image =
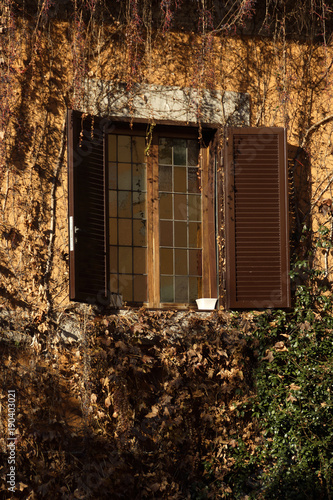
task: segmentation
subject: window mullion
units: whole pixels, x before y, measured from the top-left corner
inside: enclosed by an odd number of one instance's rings
[[[160,264],[159,241],[159,201],[158,166],[158,141],[156,136],[153,140],[150,149],[150,153],[147,159],[147,213],[148,235],[148,299],[149,307],[160,307]]]

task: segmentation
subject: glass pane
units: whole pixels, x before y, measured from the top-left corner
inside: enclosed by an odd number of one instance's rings
[[[118,135],[118,162],[131,162],[131,137],[129,136]]]
[[[136,164],[134,165],[133,166],[133,190],[138,191],[146,191],[146,165],[144,164]]]
[[[113,245],[117,245],[118,241],[117,236],[117,219],[115,218],[110,218],[109,221],[109,236],[110,244]]]
[[[163,274],[167,274],[172,275],[173,273],[173,249],[164,248],[160,248],[160,273]]]
[[[201,278],[193,277],[189,277],[189,302],[191,303],[195,302],[195,300],[201,296],[201,292],[199,295],[199,287],[201,291],[200,283],[201,285]]]
[[[119,273],[127,273],[131,274],[132,272],[132,247],[120,247],[119,245]]]
[[[108,135],[108,160],[112,162],[113,162],[117,161],[116,154],[117,153],[116,146],[116,135]]]
[[[184,139],[175,139],[173,140],[174,152],[174,165],[186,165],[186,140]]]
[[[187,250],[179,249],[175,249],[175,274],[177,275],[181,275],[188,274],[187,263]]]
[[[118,189],[121,190],[131,190],[132,186],[131,185],[131,164],[123,163],[118,163]]]
[[[188,277],[186,276],[176,276],[175,279],[175,302],[188,302]]]
[[[119,292],[123,297],[124,302],[133,301],[133,295],[132,291],[133,283],[133,278],[132,276],[124,275],[119,275]]]
[[[117,273],[118,269],[117,258],[117,247],[115,246],[110,246],[109,252],[110,264],[110,272],[113,273]]]
[[[196,248],[200,248],[202,247],[201,228],[201,223],[194,222],[190,222],[189,225],[189,247]]]
[[[174,170],[174,191],[177,192],[181,192],[186,193],[186,168],[182,167],[175,167]]]
[[[134,247],[133,250],[133,268],[134,266],[133,272],[136,274],[144,274],[147,272],[146,257],[146,248]]]
[[[188,145],[187,143],[188,149],[188,165],[191,166],[197,166],[198,164],[199,149],[199,145],[197,140],[188,140]]]
[[[113,293],[118,293],[118,276],[115,274],[111,274],[110,277],[110,291]]]
[[[201,196],[195,195],[190,195],[188,196],[189,214],[189,220],[196,221],[200,221],[201,219]]]
[[[166,164],[171,165],[172,163],[172,139],[165,138],[161,138],[159,142],[159,153],[158,151],[159,159],[159,164]]]
[[[172,202],[172,194],[167,194],[161,193],[160,196],[159,202],[159,206],[160,218],[163,219],[172,219],[173,217]]]
[[[185,222],[181,222],[175,221],[175,247],[187,247],[187,223]]]
[[[119,219],[118,225],[119,241],[119,245],[132,245],[132,220],[130,219]]]
[[[112,217],[117,217],[117,191],[110,190],[109,193],[109,216]]]
[[[188,168],[188,192],[193,193],[200,193],[200,186],[199,169],[195,167],[192,167]]]
[[[138,219],[139,220],[133,220],[133,245],[138,246],[146,246],[147,242],[146,237],[146,222],[147,221]]]
[[[173,222],[171,221],[160,221],[160,246],[168,246],[172,247],[173,245]]]
[[[162,191],[172,191],[172,167],[166,166],[160,166],[159,169],[159,190]]]
[[[145,161],[145,150],[146,146],[144,137],[132,137],[132,161],[136,163],[144,163]]]
[[[193,276],[197,275],[200,276],[202,275],[202,255],[201,250],[189,250],[189,274]]]
[[[115,164],[109,164],[109,189],[117,189],[117,168]]]
[[[160,280],[160,288],[161,286],[160,294],[160,298],[161,302],[174,302],[173,278],[172,276],[161,276]]]
[[[137,192],[133,192],[133,217],[136,218],[140,218],[145,219],[146,217],[146,197],[145,193]]]
[[[183,195],[178,194],[174,195],[174,219],[177,220],[187,220],[187,199],[186,195]]]
[[[146,302],[147,300],[147,277],[138,275],[133,277],[134,281],[134,301],[137,302]]]
[[[126,217],[130,218],[132,216],[131,209],[131,192],[127,191],[119,191],[118,194],[118,216],[121,217],[125,218]]]

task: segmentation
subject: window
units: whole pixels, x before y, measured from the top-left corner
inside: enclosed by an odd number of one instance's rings
[[[225,130],[226,138],[224,148],[224,186],[222,182],[221,169],[216,167],[216,152],[217,142],[211,129],[203,130],[199,148],[198,130],[194,127],[156,125],[151,132],[146,125],[134,123],[131,129],[128,124],[112,123],[107,119],[99,119],[69,110],[68,117],[69,218],[70,298],[77,301],[107,304],[120,294],[128,305],[155,307],[187,307],[195,305],[195,298],[225,296],[227,308],[286,307],[290,306],[288,230],[288,195],[285,133],[283,129],[234,128]],[[218,273],[217,242],[220,236],[225,236],[226,267]],[[222,288],[222,273],[226,273],[226,294]]]

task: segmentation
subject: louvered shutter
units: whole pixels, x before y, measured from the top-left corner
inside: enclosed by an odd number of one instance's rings
[[[225,155],[225,181],[226,267],[226,304],[228,308],[251,308],[290,307],[289,252],[288,208],[288,183],[286,149],[286,134],[283,128],[230,128],[226,130]]]
[[[107,253],[107,233],[106,198],[107,194],[106,183],[106,174],[104,154],[104,138],[103,121],[87,117],[79,112],[68,110],[68,180],[69,202],[69,244],[70,266],[70,299],[81,302],[96,303],[106,303],[108,298],[107,285],[108,268]]]

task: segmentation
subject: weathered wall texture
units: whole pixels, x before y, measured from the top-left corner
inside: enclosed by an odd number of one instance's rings
[[[106,88],[125,85],[130,98],[127,103],[122,99],[120,113],[133,117],[138,106],[141,116],[150,116],[148,89],[161,85],[178,88],[177,92],[184,95],[191,87],[193,96],[187,109],[178,109],[178,113],[187,115],[189,121],[196,119],[206,122],[205,111],[200,112],[200,101],[210,94],[216,99],[217,111],[209,108],[209,119],[223,128],[230,113],[230,92],[240,93],[250,101],[250,125],[255,126],[285,126],[288,131],[291,185],[291,210],[293,214],[293,245],[306,254],[305,244],[311,235],[315,249],[312,258],[331,277],[330,243],[332,235],[332,122],[333,113],[332,86],[332,49],[330,45],[265,38],[211,36],[208,43],[195,33],[168,32],[164,35],[152,32],[145,42],[138,41],[136,54],[124,35],[124,28],[115,21],[113,25],[54,20],[35,24],[31,19],[17,16],[7,33],[0,34],[6,62],[2,63],[1,103],[7,114],[2,117],[0,136],[1,141],[0,274],[0,299],[3,306],[27,308],[37,317],[52,308],[61,310],[68,306],[67,166],[66,158],[65,113],[67,107],[107,113],[108,107],[116,106],[117,92],[110,92],[107,98],[90,89],[98,82],[104,82]],[[317,243],[319,225],[325,222],[324,241]],[[301,234],[305,225],[306,239]],[[181,106],[187,101],[181,98]]]

